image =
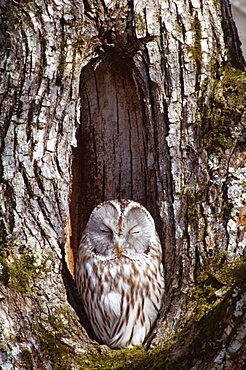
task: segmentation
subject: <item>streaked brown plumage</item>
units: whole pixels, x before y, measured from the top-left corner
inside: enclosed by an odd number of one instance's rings
[[[164,282],[161,245],[155,227],[153,219],[147,210],[139,203],[129,200],[113,200],[102,203],[93,210],[81,240],[78,252],[78,257],[76,265],[76,281],[85,309],[98,340],[112,348],[123,348],[142,344],[154,324],[161,306],[162,299],[164,292]]]

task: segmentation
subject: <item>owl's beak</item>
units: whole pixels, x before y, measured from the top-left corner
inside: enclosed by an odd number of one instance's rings
[[[122,247],[120,243],[118,243],[117,248],[117,253],[121,253],[122,249]]]

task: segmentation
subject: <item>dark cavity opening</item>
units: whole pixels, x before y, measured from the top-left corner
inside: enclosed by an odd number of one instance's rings
[[[81,109],[81,123],[77,130],[77,146],[74,150],[73,171],[73,187],[70,207],[71,221],[71,232],[70,245],[75,259],[82,232],[94,207],[104,200],[120,198],[132,199],[144,205],[152,214],[155,219],[156,211],[156,172],[154,168],[153,138],[148,130],[149,125],[145,113],[144,100],[140,97],[144,94],[135,82],[134,69],[131,60],[112,53],[106,57],[96,68],[91,61],[82,71],[80,85]],[[71,262],[69,268],[73,274],[73,267]]]
[[[93,60],[84,67],[81,73],[80,86],[81,112],[80,124],[77,129],[77,146],[73,151],[73,162],[72,166],[73,178],[72,191],[70,205],[70,233],[67,244],[63,276],[66,284],[70,302],[76,311],[81,323],[91,338],[95,338],[72,278],[80,239],[89,217],[94,207],[105,200],[120,198],[131,199],[140,203],[148,209],[153,216],[163,246],[164,260],[170,267],[170,272],[166,278],[166,282],[172,280],[172,272],[176,263],[173,252],[175,244],[172,204],[172,183],[169,153],[164,137],[167,133],[167,117],[166,108],[158,99],[159,93],[154,83],[149,78],[147,64],[141,63],[141,70],[138,70],[131,59],[112,52],[104,56],[103,60]],[[163,200],[166,205],[166,212],[161,218],[159,206]]]

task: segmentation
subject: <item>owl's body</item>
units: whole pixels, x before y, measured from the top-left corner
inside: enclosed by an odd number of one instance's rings
[[[79,248],[76,266],[76,282],[85,308],[93,329],[99,341],[113,348],[124,348],[144,343],[146,336],[155,322],[160,309],[164,290],[164,282],[161,246],[152,217],[146,209],[138,203],[127,200],[115,200],[105,202],[96,207],[93,211],[83,234]]]

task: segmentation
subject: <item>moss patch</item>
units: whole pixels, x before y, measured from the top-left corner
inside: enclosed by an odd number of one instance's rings
[[[195,60],[196,66],[196,88],[198,91],[199,87],[199,83],[201,72],[201,54],[202,56],[201,49],[201,25],[199,20],[197,16],[196,16],[193,23],[194,35],[195,35],[194,46],[191,50],[192,50],[193,59]]]
[[[207,104],[203,108],[203,119],[201,136],[203,139],[204,146],[208,149],[208,154],[214,153],[220,155],[227,149],[234,147],[236,136],[240,136],[241,132],[243,128],[238,126],[241,121],[246,104],[246,73],[240,70],[236,70],[228,64],[224,69],[223,76],[215,85],[213,91]]]
[[[70,364],[71,366],[71,358],[75,357],[73,350],[63,342],[61,336],[58,332],[50,331],[46,329],[42,328],[41,347],[42,350],[47,353],[49,361],[50,361],[54,370],[60,370],[71,369]]]
[[[23,253],[20,257],[15,259],[13,261],[9,258],[9,251],[12,246],[8,249],[8,253],[2,249],[0,256],[0,280],[4,285],[4,286],[21,293],[25,293],[29,291],[31,287],[33,282],[39,273],[39,268],[36,267],[32,258],[27,252]]]
[[[213,261],[209,259],[207,265],[203,266],[201,270],[200,274],[197,278],[196,284],[191,292],[190,297],[190,302],[194,308],[195,317],[194,315],[194,321],[199,321],[208,313],[212,310],[216,308],[224,298],[227,293],[234,285],[237,279],[236,271],[242,271],[242,267],[244,266],[244,262],[240,261],[240,260],[232,262],[231,264],[226,264],[221,262],[221,256],[218,255]]]
[[[9,266],[9,276],[10,274],[9,287],[12,289],[16,291],[24,293],[30,290],[30,286],[37,275],[38,274],[37,269],[34,265],[32,261],[26,260],[25,258],[21,258],[16,260],[15,260],[14,264]]]
[[[67,345],[64,341],[59,331],[48,330],[42,326],[40,329],[40,347],[46,354],[54,370],[68,370],[76,368],[81,369],[99,369],[103,370],[127,368],[130,364],[132,369],[132,363],[148,358],[148,352],[145,351],[142,346],[123,350],[111,350],[105,346],[98,346],[98,350],[94,350],[90,352],[85,352],[85,354],[80,355],[76,353],[75,349]]]
[[[236,281],[240,281],[240,286],[244,284],[245,290],[245,270],[240,262],[224,267],[218,264],[204,268],[190,297],[190,304],[195,312],[190,322],[163,346],[146,351],[143,346],[122,350],[111,350],[105,346],[101,346],[91,351],[80,352],[76,351],[76,345],[72,346],[66,341],[68,313],[65,309],[58,312],[46,322],[34,323],[33,329],[37,334],[39,345],[54,370],[72,370],[76,369],[93,370],[99,369],[104,370],[114,369],[121,370],[141,370],[145,369],[152,370],[164,369],[169,370],[190,369],[198,361],[207,359],[207,353],[214,355],[218,349],[215,344],[224,345],[220,339],[227,324],[227,319],[233,310],[237,299],[233,294],[234,285]],[[11,266],[6,266],[9,276],[8,285],[15,281],[19,289],[26,290],[26,284],[30,278],[36,271],[32,263],[26,260],[23,258],[15,261]],[[31,369],[34,360],[31,353],[28,349],[22,349],[21,360],[26,369]],[[16,270],[24,269],[24,275],[19,275]],[[216,295],[219,290],[221,295]]]
[[[20,355],[22,362],[25,367],[25,370],[32,370],[34,369],[33,365],[33,361],[31,353],[27,350],[22,350],[21,354]]]
[[[41,348],[47,353],[47,357],[50,359],[53,369],[59,369],[70,370],[75,369],[94,370],[98,369],[103,370],[145,370],[156,370],[161,369],[170,370],[189,369],[200,361],[208,361],[208,352],[211,359],[223,345],[223,334],[237,302],[237,298],[233,290],[243,285],[244,290],[246,283],[245,274],[245,268],[241,261],[232,265],[217,271],[213,275],[209,269],[204,271],[199,282],[192,292],[190,299],[190,304],[194,311],[193,316],[183,329],[178,332],[174,337],[161,347],[156,347],[147,351],[143,346],[121,350],[112,350],[105,346],[100,346],[96,349],[79,355],[74,349],[66,345],[61,336],[61,331],[57,332],[41,328],[42,337],[41,344]]]

